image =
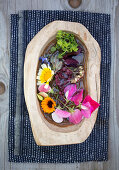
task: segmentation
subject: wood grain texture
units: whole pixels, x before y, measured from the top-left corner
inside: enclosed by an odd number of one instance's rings
[[[23,163],[25,164],[11,163],[8,162],[8,134],[7,136],[8,130],[8,113],[9,115],[8,106],[8,90],[6,92],[4,95],[0,96],[0,170],[40,170],[63,170],[61,169],[71,170],[119,170],[119,160],[118,162],[119,154],[119,107],[118,103],[119,91],[118,85],[119,83],[118,72],[119,66],[118,68],[119,58],[118,56],[119,52],[118,44],[119,34],[119,0],[82,0],[82,4],[77,10],[82,10],[94,12],[102,12],[111,14],[111,28],[112,32],[111,33],[112,55],[111,81],[111,94],[110,92],[111,97],[110,102],[110,111],[109,134],[109,160],[106,162],[88,162],[84,163],[64,164],[35,164],[29,163],[31,164]],[[21,4],[20,7],[16,4],[20,4],[19,0],[0,0],[0,34],[3,38],[0,37],[0,82],[2,80],[5,84],[8,89],[9,77],[9,34],[10,30],[9,19],[9,14],[18,12],[18,10],[29,9],[61,9],[59,10],[69,9],[69,6],[65,5],[64,0],[34,0],[29,0],[25,1],[21,0]],[[4,56],[3,54],[3,50],[4,48]]]
[[[72,33],[76,35],[79,39],[85,46],[85,61],[84,66],[86,74],[85,81],[86,86],[85,88],[87,92],[93,99],[99,103],[100,99],[100,69],[101,55],[101,51],[99,46],[97,42],[92,36],[86,28],[82,24],[73,22],[57,21],[55,21],[47,25],[35,36],[28,45],[26,51],[24,67],[24,90],[25,98],[30,118],[33,132],[36,142],[39,145],[55,145],[72,144],[81,143],[85,141],[87,139],[91,132],[94,126],[96,120],[98,109],[93,113],[89,119],[84,119],[80,124],[66,127],[64,128],[59,127],[48,122],[42,115],[41,109],[39,107],[39,102],[36,95],[36,79],[37,69],[39,58],[42,54],[47,45],[54,39],[56,38],[57,31],[60,30],[64,30]],[[32,102],[31,100],[32,97]]]

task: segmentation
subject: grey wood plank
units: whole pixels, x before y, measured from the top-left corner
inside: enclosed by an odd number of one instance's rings
[[[42,1],[39,0],[38,3],[38,9],[41,9],[46,10],[44,9],[49,10],[61,10],[62,9],[61,5],[60,0],[40,0]]]
[[[38,10],[38,0],[33,0],[35,1],[31,1],[31,9]]]
[[[84,10],[94,12],[101,12],[110,13],[112,17],[111,19],[112,39],[112,59],[111,82],[111,88],[110,117],[109,141],[109,160],[106,162],[88,162],[84,163],[66,164],[26,164],[10,163],[7,161],[8,157],[8,149],[7,145],[8,137],[7,135],[8,127],[7,123],[8,119],[8,97],[9,63],[9,25],[8,14],[18,12],[18,10],[29,9],[71,9],[61,0],[28,0],[24,1],[14,0],[0,0],[0,57],[0,79],[4,82],[6,87],[6,91],[4,95],[0,96],[0,169],[10,170],[8,169],[17,170],[24,170],[45,169],[43,170],[53,169],[62,170],[60,169],[73,170],[78,170],[76,169],[83,170],[106,170],[110,169],[119,170],[119,160],[118,162],[119,154],[119,108],[118,101],[119,91],[118,86],[119,82],[118,71],[119,57],[118,59],[119,49],[118,50],[119,42],[118,43],[119,36],[119,18],[118,20],[119,12],[119,4],[118,0],[113,1],[113,0],[85,0],[82,1],[82,5],[77,10]]]
[[[9,87],[8,89],[9,83],[9,58],[8,45],[7,43],[8,39],[7,34],[8,36],[7,22],[4,11],[2,12],[0,9],[0,81],[2,81],[5,85],[5,93],[2,95],[0,95],[0,169],[3,170],[4,170],[6,166],[6,169],[11,169],[10,167],[10,163],[8,163],[8,144],[8,135],[7,137],[8,131],[8,110],[9,100],[8,102],[9,94]],[[5,5],[3,9],[5,10]]]
[[[16,0],[16,10],[17,12],[21,10],[27,10],[31,9],[32,4],[31,1],[31,0],[27,0],[23,1],[19,0]],[[32,1],[32,2],[33,2],[34,1]]]
[[[4,3],[4,7],[5,6],[7,6],[7,10],[5,14],[7,15],[5,16],[9,18],[11,13],[12,14],[15,14],[16,12],[16,0],[6,0],[6,3]],[[9,26],[9,23],[8,21],[8,25]],[[0,0],[3,1],[4,2],[4,0]],[[8,29],[10,28],[8,27]],[[9,35],[8,34],[8,36],[9,36]]]
[[[119,157],[119,106],[118,102],[119,98],[119,88],[118,90],[119,82],[119,75],[118,77],[119,69],[119,17],[118,19],[119,15],[119,0],[116,6],[115,15],[115,30],[114,28],[115,36],[115,44],[116,48],[115,51],[116,59],[114,67],[115,68],[115,72],[114,87],[114,92],[115,98],[114,105],[115,117],[114,115],[115,122],[114,120],[115,126],[115,158],[118,157]],[[119,162],[116,158],[116,168],[119,169]]]
[[[116,67],[119,60],[117,55],[118,49],[117,42],[116,42],[119,35],[118,26],[119,19],[116,17],[118,17],[117,14],[119,14],[119,2],[117,1],[115,1],[115,8],[111,9],[113,10],[112,14],[111,23],[111,30],[112,50],[112,59],[111,82],[111,91],[110,110],[110,123],[109,121],[110,126],[109,140],[109,161],[104,163],[104,170],[105,168],[118,170],[119,168],[119,163],[117,158],[115,157],[119,156],[119,128],[117,124],[116,115],[118,114],[118,110],[116,110],[116,105],[118,105],[118,99],[115,97],[118,96],[118,92],[119,92],[117,88],[119,86],[116,83],[116,79],[118,79],[114,77],[116,77],[118,73],[116,73],[116,69],[119,69]]]
[[[5,93],[1,96],[0,97],[0,169],[3,170],[10,170],[11,168],[11,163],[8,162],[8,124],[9,106],[9,61],[10,57],[9,47],[10,37],[9,39],[10,31],[10,24],[8,14],[8,10],[11,14],[13,10],[15,14],[15,5],[14,0],[11,0],[12,5],[11,3],[10,5],[8,0],[0,1],[0,40],[0,41],[0,81],[3,81],[5,85]]]

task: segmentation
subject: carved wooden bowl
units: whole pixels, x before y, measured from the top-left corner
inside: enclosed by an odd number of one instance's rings
[[[24,91],[26,103],[28,110],[32,128],[33,134],[37,145],[43,145],[47,146],[52,145],[60,145],[71,144],[82,143],[87,139],[91,132],[94,126],[96,120],[98,109],[94,111],[90,118],[84,119],[79,124],[75,125],[67,126],[65,127],[57,126],[53,123],[48,122],[43,115],[37,97],[37,91],[36,80],[37,70],[39,58],[48,44],[54,39],[58,30],[68,31],[76,35],[79,39],[84,47],[85,51],[85,61],[84,65],[85,73],[85,80],[84,85],[87,92],[92,98],[94,100],[98,102],[100,101],[100,69],[101,55],[100,48],[97,42],[83,25],[79,23],[63,21],[55,21],[45,26],[39,33],[38,31],[37,35],[30,42],[27,47],[25,58],[24,69]]]

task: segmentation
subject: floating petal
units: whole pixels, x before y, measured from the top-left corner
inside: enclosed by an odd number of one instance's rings
[[[57,123],[61,123],[63,120],[63,118],[58,116],[54,111],[52,114],[52,119]]]
[[[58,116],[64,118],[68,118],[69,117],[71,113],[63,110],[57,109],[56,108],[55,112]]]
[[[88,118],[91,117],[91,109],[90,111],[91,106],[89,102],[85,102],[87,103],[81,105],[81,111],[84,116],[84,117]]]
[[[71,115],[70,113],[69,120],[70,122],[74,124],[76,124],[80,123],[84,116],[83,116],[82,112],[78,109],[76,109]]]
[[[95,110],[101,105],[95,101],[88,95],[87,95],[83,101],[82,104],[86,104],[85,103],[89,102],[91,106],[90,107],[91,114],[94,110]]]
[[[64,90],[65,95],[68,100],[70,100],[73,95],[77,90],[76,84],[72,84],[67,86],[66,86]]]
[[[76,95],[74,93],[74,96],[69,99],[75,103],[75,105],[79,105],[83,98],[83,89],[82,89],[78,91],[77,90]]]
[[[46,84],[43,84],[39,86],[38,89],[39,92],[48,92],[52,89],[51,88],[48,84],[46,87]]]

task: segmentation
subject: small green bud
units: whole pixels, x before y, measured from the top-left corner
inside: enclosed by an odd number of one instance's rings
[[[52,89],[48,92],[53,94],[54,92],[54,90]]]
[[[54,47],[51,47],[51,52],[55,52],[56,51],[56,47],[52,46]]]
[[[43,100],[43,96],[42,96],[39,94],[37,94],[38,99],[41,101]]]
[[[59,59],[64,57],[60,54],[58,56]]]

